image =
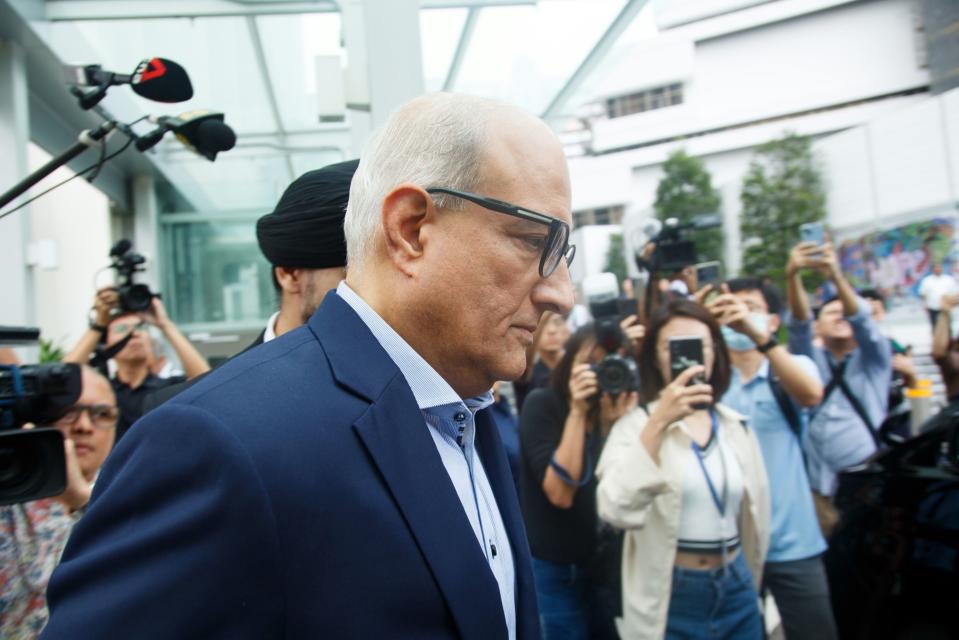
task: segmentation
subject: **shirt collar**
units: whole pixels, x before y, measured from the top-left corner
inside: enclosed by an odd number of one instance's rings
[[[436,408],[429,413],[445,417],[448,412],[453,417],[459,410],[466,409],[472,414],[492,404],[493,400],[491,391],[464,401],[436,371],[374,310],[343,280],[338,286],[336,292],[359,316],[404,376],[421,411]]]
[[[278,310],[270,317],[268,321],[265,329],[263,335],[263,342],[265,343],[270,341],[276,338],[275,328],[278,317],[280,312]]]
[[[733,379],[732,384],[743,387],[752,386],[759,381],[766,381],[769,377],[769,368],[770,366],[768,358],[764,358],[760,366],[754,375],[749,381],[744,383],[742,375],[736,367],[733,367]]]

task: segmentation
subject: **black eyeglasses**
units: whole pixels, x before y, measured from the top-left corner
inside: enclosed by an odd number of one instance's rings
[[[439,187],[425,189],[430,194],[441,193],[464,199],[490,210],[548,226],[549,231],[540,261],[539,272],[543,278],[548,278],[559,265],[564,256],[568,266],[574,259],[576,246],[568,244],[570,231],[569,226],[564,222],[553,217],[498,200],[467,192]]]
[[[118,409],[114,406],[106,404],[97,404],[93,405],[75,404],[68,409],[57,421],[58,426],[72,426],[76,424],[84,411],[87,412],[94,426],[102,429],[106,429],[115,427],[118,416]]]

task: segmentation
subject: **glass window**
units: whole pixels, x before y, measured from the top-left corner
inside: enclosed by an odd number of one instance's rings
[[[682,103],[682,84],[673,84],[662,87],[658,87],[635,93],[606,99],[607,114],[610,119],[680,104]]]
[[[164,254],[163,293],[165,303],[174,321],[182,327],[195,330],[215,324],[217,329],[230,328],[238,329],[260,327],[275,310],[276,300],[271,277],[271,267],[259,250],[255,235],[255,221],[259,214],[252,213],[245,216],[226,219],[203,219],[197,214],[163,216],[162,221],[162,250]]]

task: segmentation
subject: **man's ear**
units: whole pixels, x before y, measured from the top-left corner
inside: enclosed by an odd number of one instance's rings
[[[382,208],[382,224],[385,245],[390,259],[401,272],[408,276],[412,276],[419,260],[423,256],[428,234],[425,229],[426,223],[436,215],[436,209],[429,195],[421,187],[411,184],[401,184],[389,192],[384,200]]]
[[[295,294],[300,292],[301,286],[301,277],[302,270],[298,268],[274,266],[274,274],[281,289],[285,293]]]
[[[781,324],[781,318],[779,314],[769,314],[768,330],[771,334],[775,334],[778,330]]]

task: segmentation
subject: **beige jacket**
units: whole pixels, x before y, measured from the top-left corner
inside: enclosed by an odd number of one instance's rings
[[[664,435],[657,465],[641,443],[640,436],[648,417],[644,409],[638,408],[619,420],[614,426],[606,443],[596,471],[598,478],[598,507],[600,518],[625,531],[622,566],[623,616],[616,621],[621,638],[625,640],[662,638],[665,633],[673,567],[675,559],[682,494],[682,474],[691,442],[685,423],[681,421],[670,425]],[[744,479],[744,494],[739,526],[743,552],[758,588],[769,540],[770,508],[766,471],[755,434],[743,426],[741,414],[717,404],[720,430],[742,468]]]

